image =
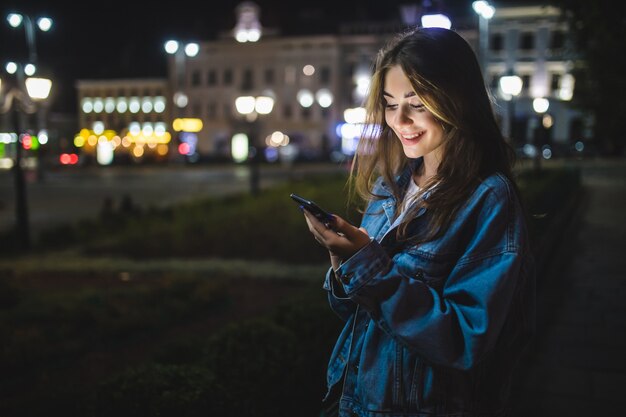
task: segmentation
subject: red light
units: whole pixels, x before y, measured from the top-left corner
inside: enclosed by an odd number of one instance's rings
[[[73,165],[78,163],[78,155],[74,153],[68,154],[69,153],[64,153],[60,155],[59,159],[61,164],[66,165]]]
[[[23,148],[27,150],[31,149],[32,145],[32,138],[31,136],[26,134],[27,135],[22,136],[22,140]]]
[[[188,155],[190,150],[190,146],[186,143],[182,143],[178,146],[178,150],[180,154],[184,155]]]

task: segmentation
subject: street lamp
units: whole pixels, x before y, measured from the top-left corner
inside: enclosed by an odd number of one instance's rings
[[[43,32],[48,32],[53,27],[53,20],[46,16],[39,17],[34,21],[28,14],[14,13],[9,13],[6,18],[7,21],[11,27],[16,28],[23,26],[25,32],[28,51],[29,62],[22,68],[26,76],[33,76],[37,70],[38,61],[35,38],[36,28]],[[39,155],[44,149],[38,148],[36,152],[37,158],[37,180],[43,180],[43,155]],[[44,121],[44,115],[38,110],[37,117],[37,129],[44,133],[46,127]],[[37,136],[42,136],[39,132]],[[40,142],[41,145],[46,142]]]
[[[171,114],[172,119],[172,128],[176,130],[173,125],[173,122],[184,116],[181,110],[188,105],[189,100],[186,93],[185,64],[187,58],[193,58],[199,54],[199,43],[191,42],[184,44],[176,40],[167,40],[164,45],[164,49],[166,53],[174,56],[174,70],[169,72],[174,75],[174,79],[172,83],[172,88],[173,94],[171,100],[173,104],[173,110]],[[182,145],[181,136],[178,136],[178,142]]]
[[[252,96],[239,96],[235,101],[235,106],[238,113],[244,117],[246,134],[237,133],[233,138],[233,144],[245,142],[244,135],[247,136],[248,150],[247,159],[250,165],[250,171],[249,175],[250,181],[250,191],[253,196],[258,195],[260,178],[259,165],[261,150],[260,152],[259,137],[260,132],[259,119],[259,115],[267,115],[272,112],[274,105],[274,99],[270,96],[261,95],[256,97]]]
[[[495,9],[488,1],[482,0],[472,2],[472,7],[479,17],[479,59],[483,72],[483,74],[486,78],[487,72],[488,36],[489,38],[488,27],[489,21],[495,13]]]
[[[508,102],[507,108],[508,108],[507,116],[506,131],[507,136],[514,142],[515,142],[513,125],[514,121],[514,100],[521,92],[523,85],[522,79],[518,76],[510,74],[501,77],[499,83],[500,89],[503,94],[504,99]]]
[[[35,25],[30,16],[17,13],[10,13],[7,17],[7,21],[11,27],[16,28],[23,24],[25,31],[29,53],[30,64],[37,65],[37,55],[35,41]],[[51,18],[47,17],[39,17],[36,21],[37,26],[41,31],[46,32],[52,28],[53,22]]]
[[[195,57],[199,52],[199,43],[192,42],[182,45],[178,40],[167,40],[164,45],[165,53],[175,56],[175,84],[174,89],[173,102],[177,108],[181,109],[187,106],[188,102],[188,98],[185,92],[185,63],[186,57]]]
[[[52,84],[50,79],[29,77],[24,80],[24,69],[19,67],[10,85],[5,86],[5,82],[0,79],[0,112],[5,113],[10,111],[14,131],[15,153],[15,163],[13,167],[15,186],[16,233],[20,248],[24,251],[28,251],[31,245],[26,188],[22,164],[22,152],[23,142],[28,136],[23,133],[22,118],[23,114],[31,114],[37,111],[36,101],[45,100],[49,95]]]
[[[541,157],[550,158],[551,154],[549,147],[545,147],[541,145],[547,145],[547,133],[552,124],[552,119],[550,115],[546,114],[549,108],[549,99],[542,97],[538,97],[533,100],[533,109],[537,114],[537,118],[538,122],[534,132],[533,133],[534,151],[533,156],[533,165],[536,172],[540,171],[541,167]],[[540,146],[541,148],[541,152],[539,152]]]
[[[446,15],[442,14],[426,14],[421,17],[421,21],[422,27],[428,28],[429,27],[437,27],[441,28],[450,29],[451,27],[451,21]]]

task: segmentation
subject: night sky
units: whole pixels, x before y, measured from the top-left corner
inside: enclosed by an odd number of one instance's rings
[[[233,28],[235,24],[235,8],[241,1],[222,1],[202,2],[183,0],[165,2],[159,7],[156,2],[147,8],[144,3],[116,0],[101,2],[67,3],[44,0],[3,1],[0,50],[1,62],[26,60],[27,54],[24,28],[12,29],[3,17],[12,11],[24,13],[34,18],[44,15],[54,18],[53,31],[36,33],[36,45],[41,73],[53,79],[55,94],[51,110],[61,112],[75,112],[75,81],[81,79],[166,77],[166,58],[163,48],[164,41],[170,38],[198,41],[216,39],[219,33]],[[339,22],[383,20],[399,19],[398,5],[412,2],[397,0],[375,0],[347,1],[317,0],[313,2],[304,2],[284,0],[257,0],[257,4],[261,7],[261,24],[268,27],[279,27],[284,34],[313,33],[332,33]],[[471,13],[471,1],[465,0],[439,1],[443,8]]]

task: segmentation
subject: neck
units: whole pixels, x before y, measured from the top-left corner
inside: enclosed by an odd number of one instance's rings
[[[429,179],[436,174],[437,170],[438,164],[428,158],[424,157],[421,164],[419,168],[413,175],[413,180],[418,186],[422,188]]]

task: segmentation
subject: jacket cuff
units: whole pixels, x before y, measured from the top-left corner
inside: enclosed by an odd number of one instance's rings
[[[382,270],[390,261],[388,254],[376,240],[372,239],[369,243],[362,248],[350,258],[343,262],[335,272],[338,279],[342,284],[346,294],[349,296],[356,292]]]

